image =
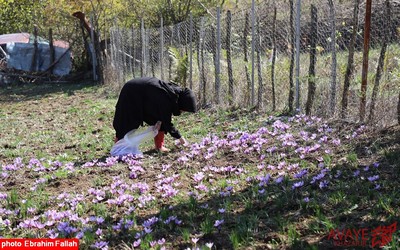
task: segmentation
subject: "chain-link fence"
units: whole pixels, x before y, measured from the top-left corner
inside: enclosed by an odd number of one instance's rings
[[[120,87],[129,79],[142,76],[154,76],[166,80],[173,80],[194,90],[202,108],[214,105],[245,107],[255,105],[267,111],[297,110],[302,113],[328,117],[340,117],[358,121],[359,117],[362,75],[365,15],[366,7],[365,1],[346,1],[340,2],[328,0],[300,1],[296,0],[280,1],[270,0],[234,13],[216,11],[214,15],[200,18],[192,18],[173,26],[147,29],[143,23],[140,28],[134,27],[130,29],[114,27],[110,30],[110,42],[105,69],[105,82]],[[400,71],[398,64],[400,53],[398,30],[400,19],[400,2],[396,0],[385,1],[373,1],[371,21],[370,46],[368,66],[367,111],[374,111],[370,119],[381,125],[387,126],[396,122]],[[383,59],[381,72],[377,72],[378,66]]]

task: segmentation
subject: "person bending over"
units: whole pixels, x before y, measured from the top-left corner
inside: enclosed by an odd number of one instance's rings
[[[113,126],[116,132],[116,136],[115,141],[122,139],[126,133],[133,129],[136,129],[144,123],[151,126],[155,125],[157,121],[161,121],[161,126],[158,133],[154,139],[156,149],[162,152],[166,152],[170,150],[164,146],[164,136],[167,132],[176,139],[179,139],[179,144],[185,144],[186,141],[172,123],[172,115],[179,116],[183,111],[196,113],[196,102],[193,92],[187,88],[183,88],[172,82],[168,82],[152,77],[144,77],[142,78],[136,78],[126,82],[121,90],[115,109],[115,113],[113,121]]]

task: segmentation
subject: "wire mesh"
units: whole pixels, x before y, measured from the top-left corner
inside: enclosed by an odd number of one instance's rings
[[[228,26],[226,11],[222,12],[219,25],[216,19],[216,15],[190,19],[176,25],[157,28],[127,28],[114,27],[110,30],[111,40],[108,66],[111,77],[105,78],[120,85],[131,78],[143,76],[153,76],[166,80],[172,80],[193,89],[201,106],[206,107],[216,105],[219,95],[218,105],[244,107],[251,105],[251,92],[255,91],[257,96],[261,96],[258,106],[268,111],[274,106],[276,111],[283,111],[288,109],[289,92],[290,88],[291,53],[295,53],[294,41],[299,38],[299,77],[293,74],[292,80],[299,83],[300,112],[304,112],[307,99],[310,61],[310,37],[316,37],[315,96],[311,114],[321,116],[338,118],[339,114],[350,44],[354,26],[353,19],[355,1],[334,1],[334,21],[327,0],[301,1],[300,23],[296,22],[296,1],[280,1],[266,0],[255,6],[255,24],[251,22],[251,8],[233,12]],[[400,4],[394,0],[390,0],[391,14],[389,28],[388,47],[376,105],[375,120],[378,125],[389,125],[396,122],[396,109],[399,86],[398,79],[399,75],[398,60],[400,53],[398,27],[400,23]],[[354,68],[350,83],[348,99],[347,119],[358,121],[364,32],[365,1],[361,1],[359,6],[358,27],[355,41]],[[385,0],[373,2],[372,13],[367,97],[371,96],[375,74],[383,39],[387,36],[385,32],[386,24]],[[317,8],[317,31],[311,27],[311,5]],[[300,37],[294,36],[295,25],[300,25]],[[335,35],[335,50],[332,49],[332,31]],[[329,107],[329,101],[333,101],[336,108],[332,111]],[[219,70],[220,85],[216,85],[216,74]],[[229,82],[233,80],[233,94],[229,89]],[[217,36],[218,24],[220,28],[220,41]],[[277,9],[276,20],[274,20],[273,9]],[[221,48],[218,62],[217,45]],[[256,32],[252,38],[252,24]],[[272,65],[274,51],[277,57]],[[293,27],[289,24],[292,15]],[[333,79],[332,70],[336,72]],[[332,29],[333,20],[336,26]],[[290,2],[294,4],[290,9]]]

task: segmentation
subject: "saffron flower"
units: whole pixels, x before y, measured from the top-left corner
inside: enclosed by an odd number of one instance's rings
[[[215,227],[219,228],[224,222],[223,218],[222,220],[216,220],[214,224],[214,228]]]
[[[199,172],[195,174],[194,173],[193,179],[197,182],[198,182],[202,181],[205,176],[203,172]]]
[[[322,181],[319,183],[320,190],[321,189],[325,188],[328,184],[329,182],[326,180]]]
[[[284,180],[284,176],[279,176],[275,181],[275,183],[279,184],[280,183]]]
[[[301,187],[304,185],[304,181],[299,181],[301,182],[297,182],[293,184],[292,188],[293,190]]]
[[[368,180],[371,182],[373,182],[379,179],[379,175],[376,175],[368,177]]]

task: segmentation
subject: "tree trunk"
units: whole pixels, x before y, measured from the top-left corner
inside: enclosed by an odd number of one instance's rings
[[[368,120],[369,123],[373,121],[374,117],[375,106],[377,95],[379,91],[379,86],[385,59],[385,57],[387,46],[389,35],[389,28],[391,21],[391,17],[390,4],[389,0],[385,0],[386,8],[386,15],[384,29],[385,34],[383,39],[383,43],[381,48],[380,55],[377,68],[373,90],[371,100],[370,111],[369,115]]]
[[[371,18],[372,0],[367,0],[366,3],[365,23],[364,28],[364,40],[363,61],[362,76],[360,106],[360,122],[364,122],[366,106],[366,100],[368,69],[368,63],[370,36]]]
[[[227,13],[227,29],[226,42],[227,54],[228,74],[229,85],[228,96],[229,105],[232,105],[233,103],[233,92],[234,84],[232,67],[231,50],[231,20],[232,14],[231,16],[231,11],[228,10]]]
[[[275,111],[276,109],[275,82],[275,71],[276,51],[276,23],[277,9],[275,5],[274,7],[273,23],[272,38],[272,42],[273,48],[272,55],[271,70],[271,74],[272,94],[272,111]]]
[[[250,94],[251,82],[250,75],[248,67],[248,62],[247,41],[247,37],[249,34],[249,13],[246,12],[245,19],[245,23],[243,33],[243,38],[242,42],[244,55],[245,73],[246,74],[247,86],[245,93],[245,105],[248,106],[249,106],[250,100]]]
[[[294,5],[293,7],[294,2],[293,0],[289,0],[290,10],[290,23],[289,21],[290,29],[289,39],[290,45],[290,58],[289,79],[289,97],[288,99],[289,113],[293,113],[294,92],[293,72],[294,70],[294,46],[295,48],[294,33],[295,33],[293,24],[294,22]]]
[[[400,126],[400,93],[399,91],[398,101],[397,110],[397,115],[398,123]]]
[[[336,68],[337,64],[336,55],[336,36],[335,11],[335,7],[333,1],[334,0],[328,0],[329,9],[330,9],[331,31],[331,52],[332,56],[331,73],[330,104],[330,115],[332,118],[335,114],[336,100]]]
[[[349,90],[350,84],[350,80],[352,76],[354,68],[354,51],[359,22],[358,23],[359,9],[359,4],[360,0],[355,0],[354,10],[353,21],[353,30],[351,39],[349,47],[348,61],[345,76],[343,90],[341,108],[341,118],[344,119],[347,117],[348,97]]]
[[[263,93],[263,85],[262,78],[261,59],[261,43],[260,28],[259,21],[257,21],[257,33],[256,38],[257,38],[256,42],[257,62],[258,82],[258,96],[257,105],[259,110],[262,110],[263,106],[263,97],[262,99]]]
[[[318,30],[317,22],[318,24],[317,10],[315,6],[316,5],[311,5],[311,31],[309,35],[310,39],[310,63],[309,67],[308,88],[308,93],[306,105],[306,115],[311,115],[311,112],[314,101],[315,95],[316,86],[315,81],[315,75],[316,53],[316,47]]]

